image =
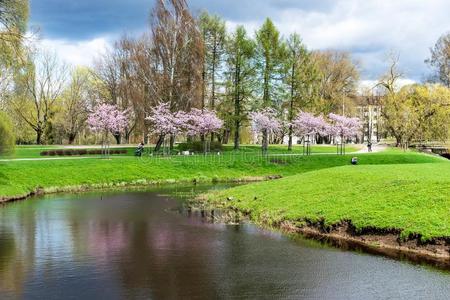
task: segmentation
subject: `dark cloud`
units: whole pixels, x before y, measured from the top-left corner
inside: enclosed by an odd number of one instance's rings
[[[67,1],[55,0],[31,0],[31,24],[40,27],[44,36],[48,38],[78,40],[84,40],[99,36],[123,32],[141,31],[146,25],[148,17],[153,1],[145,0],[130,0],[126,1],[118,0],[71,0]]]
[[[126,32],[142,31],[146,26],[149,14],[154,4],[154,0],[71,0],[67,1],[55,0],[31,0],[31,24],[41,28],[45,37],[78,40],[83,40],[102,35]],[[188,3],[195,14],[205,9],[212,13],[219,14],[228,20],[238,22],[259,21],[269,16],[276,16],[277,11],[294,9],[308,11],[328,11],[334,2],[330,0],[319,1],[275,0],[264,1],[258,0],[193,0]]]

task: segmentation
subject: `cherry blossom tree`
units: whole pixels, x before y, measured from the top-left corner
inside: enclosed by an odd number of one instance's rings
[[[145,119],[149,121],[151,124],[154,132],[161,135],[166,135],[177,134],[182,130],[184,118],[181,114],[173,113],[170,111],[168,103],[162,103],[152,108],[149,116]]]
[[[146,118],[152,125],[154,132],[158,134],[165,140],[164,137],[169,136],[173,137],[177,134],[184,132],[189,136],[194,136],[199,135],[203,137],[209,134],[217,132],[223,127],[223,121],[217,117],[216,112],[205,109],[204,110],[194,109],[187,113],[182,111],[179,111],[175,113],[171,112],[167,103],[162,103],[152,109],[150,115]],[[204,145],[205,153],[207,150],[206,144]],[[206,141],[204,137],[202,141]]]
[[[184,112],[180,112],[174,113],[170,111],[168,103],[161,103],[152,108],[149,116],[144,118],[150,122],[154,133],[158,134],[160,137],[158,143],[163,143],[163,151],[167,150],[166,144],[167,144],[166,137],[172,137],[174,138],[176,134],[180,133],[184,128],[186,120],[186,115]],[[162,145],[160,144],[155,147],[155,152]]]
[[[276,133],[281,130],[281,126],[282,126],[281,122],[277,119],[277,115],[275,110],[271,108],[265,108],[265,109],[255,112],[250,113],[250,117],[252,121],[252,128],[255,133],[261,133],[263,137],[262,144],[262,153],[267,155],[268,145],[268,135]]]
[[[109,156],[109,150],[108,133],[115,134],[122,132],[127,127],[128,123],[127,110],[121,111],[116,107],[118,106],[102,103],[97,105],[89,115],[87,121],[89,127],[93,132],[100,133],[102,138],[102,155]]]
[[[330,135],[340,138],[340,154],[345,154],[345,144],[346,140],[352,137],[355,137],[361,129],[362,124],[359,118],[352,118],[336,114],[330,113],[328,117],[330,118],[331,124],[329,131]]]
[[[191,136],[200,135],[204,143],[204,152],[206,153],[208,149],[207,144],[205,137],[210,134],[218,132],[223,126],[223,121],[219,118],[217,116],[216,112],[206,109],[201,110],[193,108],[189,113],[184,115],[182,119],[185,123],[185,129],[188,135]]]
[[[300,112],[297,117],[293,120],[292,125],[295,134],[303,137],[304,143],[304,151],[306,150],[307,155],[311,154],[310,143],[311,137],[318,135],[323,136],[328,135],[330,130],[330,126],[325,119],[321,116],[314,116],[313,114],[306,112]]]

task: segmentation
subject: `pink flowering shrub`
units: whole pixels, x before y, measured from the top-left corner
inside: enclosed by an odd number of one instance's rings
[[[332,124],[329,131],[330,135],[338,136],[344,139],[356,136],[359,132],[361,130],[362,124],[359,118],[351,118],[331,113],[328,116]]]
[[[122,132],[126,128],[128,124],[127,111],[121,111],[114,105],[107,104],[103,103],[96,106],[93,111],[89,115],[87,121],[89,127],[92,131],[97,132],[102,132],[106,134],[110,132],[113,133]]]
[[[293,129],[296,135],[301,136],[313,136],[317,134],[324,136],[329,134],[330,130],[330,126],[325,119],[321,116],[315,116],[310,113],[306,112],[300,112],[296,118],[292,122]]]
[[[277,119],[275,109],[267,108],[260,111],[250,113],[250,117],[252,121],[252,128],[255,133],[261,133],[266,132],[269,134],[276,133],[281,130],[282,126],[281,122]]]
[[[168,103],[162,103],[157,106],[151,109],[150,115],[145,119],[151,122],[154,132],[160,135],[165,135],[176,134],[182,130],[184,121],[184,115],[179,114],[175,114],[170,111]]]
[[[252,121],[252,128],[255,133],[262,133],[262,153],[265,154],[267,153],[269,140],[268,139],[269,134],[277,133],[282,130],[282,126],[281,122],[277,119],[277,115],[275,110],[270,108],[266,108],[260,111],[250,113],[250,117]]]
[[[122,132],[128,125],[127,110],[121,111],[114,105],[104,103],[102,104],[98,104],[94,109],[89,115],[87,121],[89,127],[93,132],[102,133],[102,149],[101,151],[102,155],[108,156],[110,152],[109,149],[109,144],[107,138],[108,133],[116,134]]]
[[[205,109],[203,111],[195,108],[188,113],[183,116],[185,120],[185,129],[188,135],[193,136],[198,135],[202,135],[204,136],[213,133],[218,132],[223,126],[223,121],[217,117],[216,112]]]

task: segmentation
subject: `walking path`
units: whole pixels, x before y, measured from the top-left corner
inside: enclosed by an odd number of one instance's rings
[[[374,144],[372,146],[372,153],[381,152],[387,149],[387,147],[386,145]],[[369,153],[368,150],[367,146],[354,153]]]

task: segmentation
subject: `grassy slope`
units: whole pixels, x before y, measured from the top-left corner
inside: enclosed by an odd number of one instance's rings
[[[198,179],[203,180],[239,178],[251,176],[280,175],[287,176],[330,167],[348,165],[350,160],[351,156],[321,155],[306,157],[296,157],[284,158],[276,163],[255,161],[251,155],[245,156],[212,156],[207,158],[191,157],[175,157],[168,159],[158,159],[126,157],[116,157],[110,160],[93,159],[75,160],[10,161],[0,163],[0,197],[19,196],[33,191],[37,188],[50,188],[82,185],[131,183],[138,180],[163,181],[172,179],[179,180],[189,180]],[[387,152],[385,153],[359,154],[360,164],[385,164],[424,163],[442,160],[429,156],[415,153]]]
[[[369,165],[347,166],[320,170],[293,176],[279,180],[252,184],[223,191],[210,195],[211,201],[229,205],[251,213],[256,221],[278,222],[282,220],[301,221],[306,219],[315,221],[324,220],[327,225],[338,223],[342,220],[350,220],[358,228],[374,227],[403,229],[402,236],[407,236],[411,233],[420,233],[425,240],[435,237],[450,237],[450,163],[439,159],[439,163],[394,165]],[[234,201],[224,201],[232,195]]]

